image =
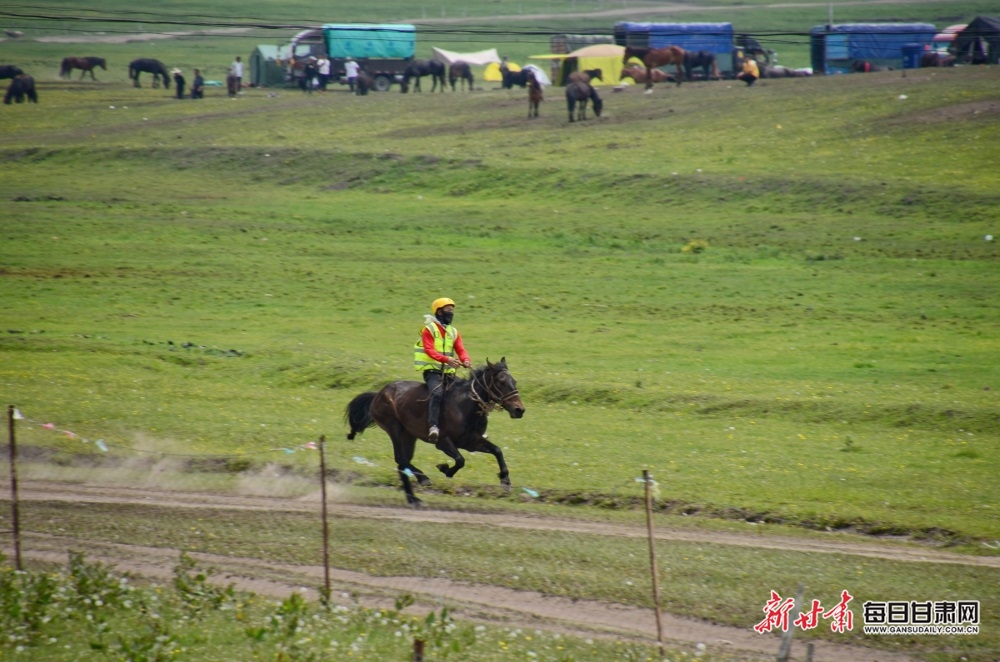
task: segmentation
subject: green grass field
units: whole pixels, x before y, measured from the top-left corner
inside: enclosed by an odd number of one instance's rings
[[[200,39],[107,46],[116,63],[98,83],[57,82],[58,61],[69,45],[0,42],[0,60],[39,70],[41,104],[3,106],[0,158],[0,396],[30,419],[19,428],[19,444],[53,451],[68,465],[100,450],[38,424],[105,441],[115,458],[222,456],[238,466],[288,463],[310,472],[314,455],[284,452],[326,435],[332,467],[359,484],[396,486],[390,443],[377,428],[348,443],[341,413],[352,396],[390,380],[412,378],[411,349],[430,300],[447,295],[457,300],[456,322],[476,363],[506,357],[528,407],[524,420],[494,414],[489,436],[504,448],[516,492],[502,497],[492,458],[475,454],[454,480],[435,479],[442,508],[470,492],[486,507],[532,508],[521,486],[546,503],[628,507],[642,495],[635,478],[648,468],[658,481],[663,512],[909,536],[947,543],[972,554],[996,554],[1000,528],[997,306],[1000,202],[994,169],[1000,157],[1000,99],[990,67],[767,81],[749,89],[727,82],[602,92],[607,110],[601,119],[570,126],[559,89],[547,90],[541,119],[528,121],[523,91],[357,96],[254,90],[233,101],[214,88],[202,102],[173,100],[167,91],[128,86],[123,63],[145,53],[168,53],[170,65],[222,67],[253,43]],[[906,593],[906,583],[932,593],[980,586],[983,604],[997,605],[996,572],[945,570],[931,586],[888,564],[877,572],[898,584],[861,584],[870,595]],[[958,23],[987,8],[974,2],[893,5],[899,19]],[[745,593],[719,596],[696,615],[717,619],[736,603],[748,620],[764,583],[787,580],[769,573]],[[763,26],[807,28],[826,19],[801,10],[748,12]],[[580,580],[594,596],[642,603],[593,579]],[[822,575],[810,560],[784,555],[767,563]],[[679,585],[670,605],[681,612],[702,588]],[[995,634],[961,645],[990,660]],[[423,444],[414,461],[428,470],[440,454]],[[748,560],[711,558],[706,565],[736,568]],[[847,580],[836,573],[820,580],[832,590]],[[412,565],[412,559],[391,557],[386,566]],[[857,21],[877,10],[857,6]],[[222,4],[211,13],[237,14]]]

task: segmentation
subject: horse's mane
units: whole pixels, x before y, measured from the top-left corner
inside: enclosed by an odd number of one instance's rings
[[[491,369],[488,365],[484,365],[472,369],[469,377],[465,378],[456,378],[451,385],[455,386],[466,386],[477,380],[481,382]]]

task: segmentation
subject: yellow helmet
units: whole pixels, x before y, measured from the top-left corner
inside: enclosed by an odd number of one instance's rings
[[[432,304],[432,314],[436,314],[439,309],[445,306],[450,305],[454,306],[455,302],[449,298],[443,297],[435,300]]]

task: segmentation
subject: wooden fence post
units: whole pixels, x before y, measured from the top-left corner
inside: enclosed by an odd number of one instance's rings
[[[321,500],[323,547],[324,589],[324,599],[330,601],[331,591],[329,564],[329,537],[326,482],[325,449],[325,435],[321,435],[319,439],[320,467]]]
[[[649,544],[653,591],[657,630],[657,639],[661,657],[665,654],[665,650],[660,599],[660,594],[654,535],[653,531],[651,478],[648,470],[643,470],[643,478],[645,485],[645,494],[646,514]]]
[[[9,451],[11,496],[11,507],[13,543],[15,555],[15,566],[18,571],[23,571],[21,552],[19,516],[18,484],[16,466],[15,412],[14,404],[8,406]]]
[[[795,627],[794,622],[798,617],[801,610],[804,591],[804,588],[801,584],[798,588],[790,620],[792,621],[787,630],[783,633],[778,653],[776,658],[777,662],[788,662],[790,655],[793,635]]]

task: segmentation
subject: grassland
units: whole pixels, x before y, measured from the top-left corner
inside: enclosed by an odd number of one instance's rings
[[[456,319],[476,362],[506,356],[529,409],[524,420],[492,419],[491,435],[505,450],[516,488],[528,487],[545,503],[580,503],[579,516],[598,516],[588,505],[628,508],[641,496],[635,478],[646,467],[657,477],[665,522],[678,513],[905,536],[946,542],[967,553],[993,554],[1000,535],[996,473],[1000,465],[997,350],[998,226],[995,165],[1000,157],[1000,103],[989,67],[770,82],[748,90],[725,82],[605,94],[607,113],[601,120],[568,126],[557,89],[548,91],[542,119],[528,122],[521,91],[451,95],[248,93],[234,101],[214,92],[202,102],[175,101],[164,91],[130,88],[116,67],[98,84],[55,82],[56,45],[1,43],[2,60],[18,53],[44,70],[39,107],[4,106],[0,146],[0,395],[31,419],[18,431],[22,445],[73,467],[99,451],[37,423],[105,441],[116,458],[221,456],[237,467],[279,464],[310,472],[314,455],[283,452],[327,435],[333,469],[356,484],[395,486],[390,446],[378,429],[350,444],[341,441],[343,407],[353,394],[410,375],[409,350],[428,302],[442,293],[459,301]],[[767,586],[788,587],[805,575],[830,592],[849,584],[869,597],[976,598],[996,611],[996,571],[938,568],[926,577],[891,561],[858,570],[848,561],[833,569],[804,555],[697,552],[678,546],[665,551],[680,570],[667,602],[672,610],[739,625],[755,618]],[[519,537],[418,527],[397,532],[419,553],[386,552],[376,569],[434,573],[418,557],[450,550],[447,565],[463,578],[525,588],[645,604],[641,586],[611,585],[643,564],[612,544]],[[91,519],[45,506],[28,519],[38,531],[62,527],[154,545],[183,537],[180,516],[135,510]],[[525,492],[500,495],[491,458],[474,456],[454,481],[437,480],[435,506],[467,508],[473,493],[484,506],[535,510]],[[246,552],[291,562],[280,543],[304,532],[278,529],[275,541],[233,539],[231,532],[259,527],[226,520],[213,533]],[[202,38],[154,46],[182,63],[231,60],[232,47]],[[466,548],[538,550],[503,561],[489,578],[471,565]],[[991,660],[995,634],[960,643],[964,654]],[[946,659],[953,643],[910,641],[903,646]],[[605,578],[581,571],[587,557],[621,565]],[[367,547],[343,548],[342,566],[362,566]],[[905,17],[924,20],[948,3],[926,3]],[[122,63],[146,46],[112,45]],[[438,461],[428,446],[418,449],[418,467]],[[738,569],[739,580],[709,572],[711,568]],[[29,462],[28,477],[48,471]]]

